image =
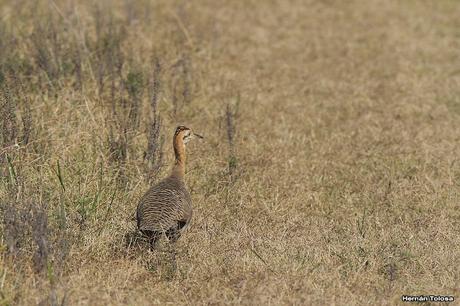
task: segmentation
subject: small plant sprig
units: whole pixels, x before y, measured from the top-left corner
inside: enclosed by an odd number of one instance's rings
[[[37,246],[33,259],[36,272],[40,273],[47,270],[50,263],[49,260],[49,252],[50,254],[48,238],[49,234],[48,221],[48,217],[46,211],[46,207],[42,207],[41,205],[31,205],[32,211],[32,223],[31,221],[32,236],[34,241]]]
[[[233,181],[235,172],[236,171],[238,162],[236,154],[235,145],[235,139],[237,131],[237,123],[238,111],[240,100],[240,95],[238,94],[234,103],[233,104],[229,103],[226,104],[225,118],[227,137],[228,145],[229,149],[228,156],[228,174]]]
[[[173,107],[173,115],[176,116],[182,107],[191,103],[192,99],[192,83],[191,64],[191,60],[189,56],[183,56],[173,64],[171,68],[170,86],[171,90],[171,99]]]
[[[153,60],[153,64],[152,75],[149,88],[150,102],[150,115],[147,135],[148,139],[147,148],[144,155],[144,160],[146,160],[148,164],[148,170],[147,181],[151,182],[151,181],[155,180],[162,166],[163,158],[163,153],[162,149],[164,141],[164,137],[161,134],[161,129],[162,119],[158,110],[158,102],[161,91],[161,77],[162,67],[159,58],[155,56]]]

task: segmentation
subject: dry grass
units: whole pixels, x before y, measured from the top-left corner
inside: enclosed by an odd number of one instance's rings
[[[460,208],[460,128],[459,3],[453,0],[433,1],[204,1],[105,1],[97,6],[90,1],[0,2],[0,128],[0,190],[2,218],[0,252],[0,305],[56,305],[247,304],[309,304],[368,305],[398,303],[402,294],[449,294],[460,298]],[[187,124],[206,137],[206,141],[190,143],[187,179],[195,206],[193,224],[177,245],[177,266],[172,265],[165,243],[154,255],[141,246],[126,248],[126,238],[136,227],[132,219],[138,199],[148,187],[148,182],[165,175],[172,160],[171,135],[176,125]]]

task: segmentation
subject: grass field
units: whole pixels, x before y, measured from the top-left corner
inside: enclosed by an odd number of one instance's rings
[[[157,305],[173,304],[314,305],[391,305],[401,303],[401,295],[438,294],[460,297],[460,17],[460,2],[452,0],[288,1],[100,1],[0,1],[0,206],[1,217],[0,264],[0,305]],[[144,244],[127,247],[127,238],[135,232],[134,214],[138,201],[149,186],[169,173],[173,161],[172,134],[179,123],[191,127],[206,138],[189,143],[186,180],[194,203],[193,223],[177,244],[176,264],[172,263],[169,244],[163,240],[156,252],[150,252]]]

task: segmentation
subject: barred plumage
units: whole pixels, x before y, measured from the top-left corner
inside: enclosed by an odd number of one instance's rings
[[[192,203],[191,198],[184,181],[186,155],[185,154],[185,144],[195,135],[201,138],[203,137],[193,133],[190,129],[180,125],[176,130],[174,135],[173,144],[175,155],[175,164],[170,175],[149,189],[140,200],[137,209],[137,225],[139,230],[149,238],[152,248],[154,247],[157,240],[164,232],[171,242],[175,242],[189,223],[192,216]]]
[[[178,221],[187,223],[191,220],[192,212],[191,199],[188,191],[183,181],[174,177],[170,176],[148,190],[145,195],[141,198],[137,212],[137,217],[138,227],[141,231],[146,230],[163,232],[177,225]]]

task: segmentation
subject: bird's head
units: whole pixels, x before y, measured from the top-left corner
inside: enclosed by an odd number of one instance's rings
[[[204,137],[194,132],[189,128],[184,126],[178,126],[176,129],[174,137],[176,138],[174,139],[180,139],[186,144],[192,139],[196,136],[197,137],[202,139]]]

